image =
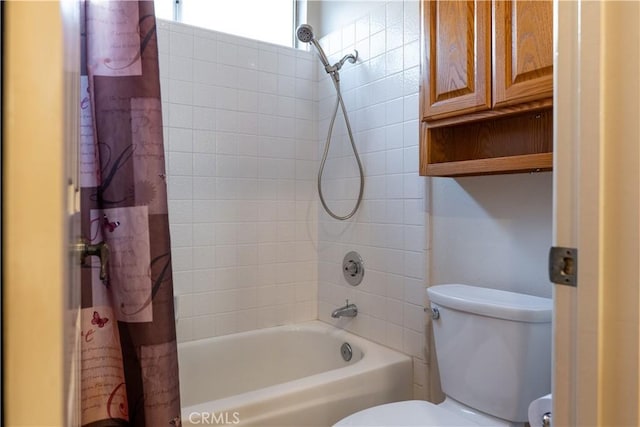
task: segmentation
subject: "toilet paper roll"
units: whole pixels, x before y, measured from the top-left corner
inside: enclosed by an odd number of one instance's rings
[[[528,412],[529,424],[533,427],[543,427],[543,419],[544,415],[548,413],[550,414],[552,410],[552,395],[548,394],[539,398],[535,400],[529,405]]]

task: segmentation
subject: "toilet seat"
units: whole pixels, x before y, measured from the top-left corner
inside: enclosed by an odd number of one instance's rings
[[[363,427],[386,426],[384,427],[398,426],[446,427],[444,426],[456,427],[478,425],[469,419],[451,411],[429,402],[416,400],[385,404],[366,409],[355,413],[337,422],[334,427],[356,426]]]

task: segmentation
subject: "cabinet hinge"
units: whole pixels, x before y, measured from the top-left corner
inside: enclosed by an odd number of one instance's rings
[[[573,286],[577,286],[577,248],[557,247],[551,247],[549,254],[549,280],[554,283],[564,285]]]

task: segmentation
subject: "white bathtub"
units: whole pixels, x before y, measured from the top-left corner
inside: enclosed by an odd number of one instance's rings
[[[410,399],[412,391],[412,365],[409,357],[318,321],[295,324],[184,343],[178,345],[183,426],[204,425],[307,426],[329,426],[344,417],[359,410],[382,403]],[[339,347],[347,341],[354,350],[351,362],[344,362]]]

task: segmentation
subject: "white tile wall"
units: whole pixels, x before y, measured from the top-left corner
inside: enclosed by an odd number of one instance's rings
[[[360,60],[354,65],[346,63],[340,74],[343,94],[366,175],[364,201],[354,218],[343,223],[329,218],[317,201],[315,177],[335,99],[333,84],[320,67],[314,54],[158,20],[158,30],[171,222],[175,290],[178,297],[178,340],[183,341],[318,318],[413,356],[415,398],[426,398],[431,373],[426,361],[425,284],[458,281],[546,296],[551,292],[540,286],[544,275],[538,267],[549,244],[551,197],[550,175],[471,178],[429,181],[418,176],[419,1],[406,0],[383,3],[320,40],[332,62],[357,48]],[[323,181],[325,197],[337,213],[349,213],[356,199],[359,179],[343,121],[339,113]],[[367,265],[363,283],[356,288],[347,285],[341,274],[341,259],[350,249],[359,251]],[[360,307],[357,318],[333,320],[329,313],[348,299]],[[462,269],[449,253],[453,250],[469,261]],[[515,268],[504,270],[504,258]]]
[[[360,52],[356,65],[346,64],[341,72],[341,84],[345,101],[366,175],[364,198],[361,208],[351,221],[339,222],[333,220],[319,207],[319,225],[318,315],[321,320],[343,327],[360,335],[411,355],[414,359],[414,394],[416,398],[425,397],[426,360],[424,312],[427,256],[426,199],[425,178],[418,175],[419,2],[415,1],[394,1],[383,3],[369,13],[319,40],[333,63],[356,48]],[[329,204],[337,213],[346,214],[351,210],[358,192],[358,175],[342,119],[339,114],[323,181],[325,194]],[[318,95],[319,101],[318,138],[322,149],[335,100],[334,91],[329,78],[320,70]],[[357,287],[349,286],[340,273],[343,255],[355,249],[363,256],[366,271],[363,282]],[[330,317],[331,311],[344,304],[347,298],[359,307],[357,318],[335,320]]]
[[[342,223],[329,218],[317,202],[315,178],[336,94],[314,53],[284,48],[159,20],[160,63],[165,117],[175,286],[178,297],[178,340],[183,341],[317,318],[414,356],[414,396],[424,398],[426,371],[424,305],[427,246],[425,180],[417,175],[418,161],[419,10],[417,1],[388,2],[320,40],[333,62],[358,48],[360,60],[354,65],[346,63],[340,74],[343,94],[366,175],[365,196],[360,209],[353,219]],[[343,121],[339,113],[324,177],[324,193],[331,206],[343,214],[351,210],[360,183]],[[359,250],[366,263],[365,281],[357,288],[349,287],[341,276],[341,257],[350,250]],[[331,320],[330,312],[348,298],[360,307],[356,319]]]
[[[312,54],[175,23],[158,20],[161,83],[168,168],[169,196],[175,292],[178,297],[178,341],[185,341],[317,318],[317,205],[312,171],[317,168],[316,113],[316,76]]]

